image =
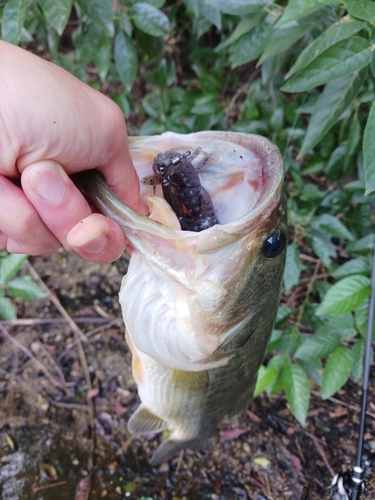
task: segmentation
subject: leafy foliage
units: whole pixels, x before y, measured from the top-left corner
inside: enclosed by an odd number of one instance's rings
[[[266,391],[270,396],[284,389],[289,405],[301,424],[305,423],[308,404],[309,380],[321,388],[323,397],[328,397],[340,388],[351,375],[357,381],[363,372],[364,337],[367,330],[371,267],[370,256],[374,246],[372,208],[374,203],[375,179],[374,31],[375,7],[369,0],[215,0],[183,0],[176,2],[161,0],[56,0],[7,0],[0,9],[2,37],[10,42],[42,46],[62,66],[97,89],[105,90],[118,103],[131,125],[142,134],[157,134],[168,130],[184,133],[207,129],[221,129],[265,135],[278,145],[285,159],[289,222],[292,240],[288,248],[282,302],[273,334],[269,344],[266,365],[261,368],[255,394]],[[1,266],[2,286],[8,282],[8,292],[19,290],[19,282],[9,284],[14,276]],[[0,315],[9,300],[4,293],[0,299]]]
[[[28,255],[16,254],[8,254],[5,252],[0,252],[0,316],[7,320],[15,320],[17,316],[16,308],[11,298],[37,299],[45,297],[44,291],[28,276],[15,277],[18,272],[24,265]]]

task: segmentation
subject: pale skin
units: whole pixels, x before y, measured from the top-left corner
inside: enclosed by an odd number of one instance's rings
[[[116,223],[97,213],[93,213],[88,203],[69,177],[76,172],[96,168],[102,173],[112,190],[124,201],[135,209],[143,211],[139,195],[139,181],[132,163],[128,148],[126,128],[123,113],[110,99],[86,85],[62,69],[24,50],[0,40],[0,248],[15,253],[38,255],[54,252],[61,247],[76,252],[85,259],[102,263],[114,261],[124,251],[126,244],[123,232]]]

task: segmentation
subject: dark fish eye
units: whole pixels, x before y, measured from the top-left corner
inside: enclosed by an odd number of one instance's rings
[[[281,230],[277,230],[268,237],[265,241],[263,245],[263,252],[264,256],[268,259],[272,259],[280,255],[284,249],[286,245],[286,236]]]

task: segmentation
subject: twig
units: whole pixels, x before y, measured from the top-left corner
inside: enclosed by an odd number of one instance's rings
[[[52,384],[62,390],[67,394],[68,394],[67,388],[55,379],[46,368],[27,348],[10,335],[8,331],[0,324],[0,330],[5,337],[19,349],[26,354],[29,359],[34,363],[39,370],[41,370]]]
[[[65,380],[64,375],[61,369],[58,365],[54,359],[48,351],[45,346],[42,342],[39,342],[42,348],[45,355],[46,355],[50,362],[54,367],[59,376],[60,380],[61,383],[65,386],[67,386],[67,384]]]
[[[33,278],[46,293],[50,299],[71,327],[74,333],[77,344],[81,365],[84,372],[88,391],[92,390],[92,386],[87,361],[84,350],[83,351],[82,340],[88,342],[82,331],[72,319],[66,310],[62,305],[59,300],[45,284],[29,261],[26,261],[28,270]],[[91,398],[89,402],[90,406],[89,417],[92,430],[91,448],[87,466],[88,470],[92,471],[94,467],[94,454],[96,442],[95,421],[95,413],[94,400]]]
[[[57,407],[68,409],[87,410],[91,409],[90,408],[90,405],[86,405],[70,403],[59,402],[54,400],[53,399],[48,397],[49,402],[53,405]]]
[[[175,473],[177,474],[181,468],[183,461],[183,460],[185,453],[185,449],[181,450],[179,455],[176,469]]]
[[[122,324],[123,320],[120,316],[119,318],[114,319],[90,331],[85,334],[86,339],[87,339],[91,336],[96,334],[118,323]],[[59,361],[75,346],[76,346],[79,340],[74,340],[72,343],[67,346],[63,352],[59,355],[58,360]]]
[[[240,87],[232,98],[228,105],[225,109],[225,116],[227,120],[229,116],[229,114],[231,110],[235,104],[238,98],[247,88],[250,84],[259,74],[261,70],[258,68],[253,72],[245,83]]]
[[[34,494],[38,492],[39,491],[54,487],[63,485],[67,484],[67,481],[62,481],[58,482],[54,482],[54,483],[32,488],[32,491]]]
[[[315,436],[311,435],[312,441],[313,439],[314,444],[318,451],[325,464],[331,475],[333,477],[335,476],[335,472],[334,471],[331,467],[329,463],[326,455],[318,440]]]
[[[0,324],[6,326],[32,326],[41,324],[62,323],[67,323],[68,321],[64,318],[27,318],[29,319],[5,320],[0,320]],[[77,317],[72,320],[76,323],[107,323],[109,318],[88,317]],[[120,319],[119,317],[115,320]]]
[[[85,342],[87,342],[86,338],[81,330],[73,320],[61,303],[57,297],[46,285],[35,270],[29,261],[26,261],[27,267],[29,272],[33,278],[39,285],[48,296],[63,317],[68,323],[72,329],[75,334],[79,337]]]
[[[353,405],[349,404],[337,399],[330,397],[329,396],[328,400],[335,403],[345,407],[347,407],[357,412],[360,412],[361,410],[362,409],[358,406]],[[311,390],[309,391],[314,395],[319,396],[321,399],[321,394],[317,391]],[[368,411],[366,411],[366,415],[367,415],[375,419],[375,414]]]

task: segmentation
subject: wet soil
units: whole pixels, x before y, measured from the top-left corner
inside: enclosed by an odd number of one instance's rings
[[[20,321],[13,324],[0,323],[0,497],[4,500],[74,500],[91,499],[224,500],[328,499],[332,473],[354,464],[359,418],[360,387],[351,381],[332,400],[322,401],[318,394],[313,393],[307,427],[303,430],[292,416],[282,395],[269,399],[263,395],[254,399],[243,416],[222,423],[220,430],[221,441],[213,452],[186,451],[167,463],[153,469],[147,461],[162,437],[153,435],[137,440],[128,434],[126,424],[139,402],[132,374],[129,350],[124,340],[124,330],[117,295],[128,264],[125,257],[112,264],[102,266],[84,261],[75,255],[59,252],[50,256],[30,259],[34,269],[85,335],[81,352],[73,328],[56,308],[50,296],[37,301],[17,301]],[[365,452],[371,466],[375,461],[375,390],[371,388],[365,440]],[[368,493],[362,498],[375,498],[370,472]],[[89,368],[85,376],[84,364]]]

